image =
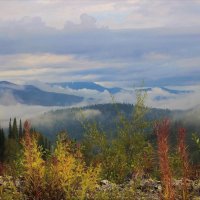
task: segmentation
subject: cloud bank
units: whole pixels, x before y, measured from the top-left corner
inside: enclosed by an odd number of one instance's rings
[[[2,11],[0,14],[0,79],[15,81],[29,81],[35,79],[43,80],[47,82],[68,81],[95,81],[106,82],[111,81],[115,82],[124,81],[129,82],[129,84],[137,84],[144,80],[147,85],[157,86],[164,85],[186,85],[199,83],[200,77],[199,57],[200,51],[200,42],[199,38],[200,26],[200,2],[195,0],[187,1],[160,1],[154,0],[150,2],[146,0],[104,1],[94,1],[88,0],[84,1],[76,0],[72,2],[59,0],[53,1],[48,0],[42,1],[1,1],[0,4]]]

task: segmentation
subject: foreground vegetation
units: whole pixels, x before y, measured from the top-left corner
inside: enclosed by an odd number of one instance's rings
[[[48,140],[31,128],[28,120],[24,124],[24,129],[21,124],[18,131],[15,119],[12,126],[10,122],[8,139],[5,137],[2,129],[0,137],[1,145],[1,164],[0,195],[1,199],[9,199],[48,200],[94,199],[164,199],[168,200],[179,199],[195,199],[199,195],[200,185],[200,171],[198,162],[193,162],[189,149],[186,143],[186,130],[183,128],[177,128],[177,140],[173,146],[169,143],[171,128],[170,121],[166,119],[159,121],[149,121],[145,120],[145,114],[149,111],[145,104],[145,95],[138,93],[137,102],[133,112],[131,118],[127,118],[118,111],[118,117],[117,132],[114,138],[110,138],[105,132],[98,128],[98,123],[89,123],[84,118],[85,138],[80,142],[70,139],[67,134],[63,132],[59,134],[55,145],[51,145]],[[193,135],[193,140],[196,147],[195,151],[200,151],[200,141],[197,135]],[[197,184],[197,190],[192,190],[194,183]],[[156,139],[156,142],[148,137],[153,135]]]

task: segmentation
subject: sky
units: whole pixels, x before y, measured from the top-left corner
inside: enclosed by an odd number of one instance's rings
[[[146,86],[164,86],[168,85],[175,86],[194,85],[200,83],[200,0],[72,0],[0,0],[0,80],[4,80],[11,81],[16,83],[37,80],[45,82],[87,81],[134,84],[139,84],[143,81]]]

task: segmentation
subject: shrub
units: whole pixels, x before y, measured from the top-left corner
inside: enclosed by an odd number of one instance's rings
[[[85,163],[82,158],[82,155],[78,145],[76,149],[72,149],[73,145],[70,140],[67,139],[65,135],[61,134],[58,139],[55,150],[52,157],[49,167],[47,176],[48,188],[49,188],[48,193],[51,195],[49,199],[86,199],[87,196],[96,189],[99,173],[100,167],[87,167]]]
[[[145,135],[145,131],[150,127],[150,123],[145,120],[145,115],[148,110],[144,104],[146,95],[141,93],[142,92],[137,92],[137,101],[133,111],[131,117],[127,117],[124,115],[117,109],[119,121],[117,123],[117,134],[116,138],[112,139],[108,138],[104,132],[99,130],[96,124],[90,124],[84,127],[86,131],[84,143],[85,148],[84,153],[89,163],[96,163],[100,162],[102,167],[102,178],[105,178],[113,182],[120,183],[124,182],[127,178],[136,177],[140,177],[151,169],[153,165],[153,148],[150,143],[146,140]]]
[[[169,148],[168,142],[169,132],[169,120],[166,119],[161,122],[156,124],[155,129],[157,137],[158,149],[159,163],[161,175],[161,178],[163,186],[163,195],[164,199],[169,200],[173,200],[175,199],[174,195],[174,191],[172,183],[172,176],[170,168],[169,157],[168,158]]]
[[[24,124],[25,136],[24,140],[22,141],[23,149],[23,157],[22,164],[23,162],[24,171],[23,175],[25,180],[24,181],[24,194],[31,200],[31,199],[38,200],[42,200],[43,192],[45,188],[45,164],[42,158],[41,150],[40,149],[37,144],[37,141],[35,137],[30,135],[30,126],[27,120]]]

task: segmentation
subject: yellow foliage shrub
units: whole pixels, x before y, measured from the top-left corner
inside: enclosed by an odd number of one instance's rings
[[[85,163],[82,158],[82,155],[79,148],[73,149],[70,141],[68,141],[63,135],[58,139],[57,143],[52,160],[50,163],[47,176],[48,176],[49,189],[51,193],[51,199],[61,198],[66,199],[86,199],[96,188],[100,169],[99,167],[93,168],[95,167],[87,167]]]
[[[28,122],[26,121],[24,126],[25,132],[25,137],[22,143],[24,149],[23,153],[23,157],[22,161],[24,169],[24,174],[23,174],[25,181],[24,185],[25,185],[24,189],[24,193],[28,196],[28,199],[32,199],[37,200],[43,199],[42,197],[44,188],[45,186],[45,178],[44,180],[45,174],[45,164],[42,158],[42,154],[40,148],[38,147],[36,138],[32,137],[30,134],[30,127]]]
[[[25,196],[25,199],[34,200],[56,200],[60,199],[65,200],[79,199],[80,200],[88,198],[92,195],[96,189],[99,175],[100,173],[100,167],[87,166],[84,161],[82,155],[80,147],[77,143],[73,143],[70,139],[69,141],[66,136],[62,134],[58,139],[55,149],[48,161],[44,161],[42,158],[42,151],[38,145],[37,140],[34,136],[30,134],[30,127],[28,122],[25,122],[24,128],[25,130],[25,137],[22,142],[23,148],[23,158],[22,160],[24,183],[22,186],[22,191]]]

